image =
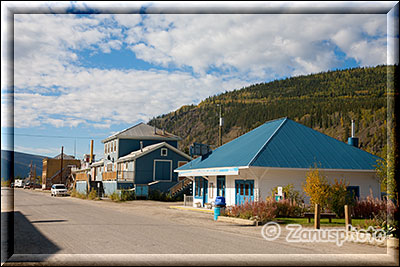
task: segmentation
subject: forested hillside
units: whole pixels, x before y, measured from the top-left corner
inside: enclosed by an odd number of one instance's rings
[[[387,72],[398,71],[392,66],[378,66],[367,68],[356,68],[326,72],[277,80],[267,83],[256,84],[243,88],[209,97],[197,105],[184,106],[175,111],[152,119],[148,124],[162,128],[183,138],[179,148],[188,153],[188,147],[194,142],[198,142],[210,144],[215,148],[218,142],[218,117],[219,109],[218,104],[222,104],[224,121],[223,132],[223,144],[270,120],[283,117],[287,117],[337,139],[346,142],[351,133],[351,119],[356,120],[356,136],[360,138],[360,148],[379,156],[385,156],[384,147],[386,143],[386,104]]]

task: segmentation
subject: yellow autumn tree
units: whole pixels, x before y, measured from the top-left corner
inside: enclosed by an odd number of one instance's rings
[[[309,172],[307,173],[306,177],[306,181],[303,185],[303,189],[306,195],[310,197],[310,202],[313,204],[319,204],[322,210],[328,206],[328,202],[330,197],[331,189],[330,185],[326,177],[321,174],[318,168],[311,168]]]

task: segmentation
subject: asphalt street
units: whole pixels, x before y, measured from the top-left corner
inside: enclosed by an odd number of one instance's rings
[[[255,254],[262,258],[272,261],[280,257],[284,260],[303,259],[303,263],[313,259],[313,255],[323,263],[329,263],[324,259],[324,255],[332,261],[341,260],[346,263],[354,261],[373,265],[390,261],[388,250],[384,247],[346,242],[341,247],[333,243],[287,243],[284,229],[281,237],[274,241],[266,241],[261,234],[261,227],[235,225],[228,223],[214,222],[212,214],[202,214],[195,212],[168,209],[168,207],[176,204],[150,201],[135,201],[123,203],[116,203],[109,201],[93,201],[67,197],[52,197],[45,192],[17,189],[14,192],[14,250],[10,263],[20,261],[44,261],[53,259],[57,261],[81,259],[97,255],[114,257],[120,255],[119,259],[136,260],[140,254],[144,261],[149,254],[157,256],[150,259],[171,260],[174,255],[186,255],[196,257],[197,261],[213,259],[217,262],[225,257],[213,258],[218,254],[229,255],[228,260],[235,260],[235,256],[241,255],[241,262],[251,262]],[[206,254],[212,257],[201,258]],[[357,255],[352,258],[346,255]],[[245,261],[247,253],[249,261]],[[91,260],[100,259],[96,257]]]

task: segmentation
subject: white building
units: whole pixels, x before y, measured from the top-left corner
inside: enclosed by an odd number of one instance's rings
[[[296,190],[303,192],[302,186],[305,182],[307,172],[315,166],[332,182],[336,179],[345,179],[349,184],[348,190],[354,192],[355,196],[363,198],[373,193],[374,197],[380,197],[380,184],[376,176],[375,165],[380,158],[362,150],[356,147],[358,139],[349,137],[349,144],[340,141],[286,118],[282,118],[268,122],[220,147],[208,154],[200,157],[175,170],[182,177],[186,177],[193,180],[193,200],[194,206],[199,202],[202,206],[215,200],[216,196],[224,196],[228,205],[242,204],[246,201],[255,201],[264,200],[270,195],[273,187],[294,184]]]

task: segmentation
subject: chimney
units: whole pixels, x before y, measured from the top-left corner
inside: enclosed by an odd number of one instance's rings
[[[355,138],[355,124],[354,120],[352,120],[351,125],[351,137],[348,138],[348,144],[354,146],[354,147],[358,147],[359,140],[356,136]]]
[[[93,160],[93,142],[95,141],[91,140],[90,143],[90,156],[89,163],[91,164]]]
[[[140,149],[142,153],[143,151],[143,141],[140,141]]]

